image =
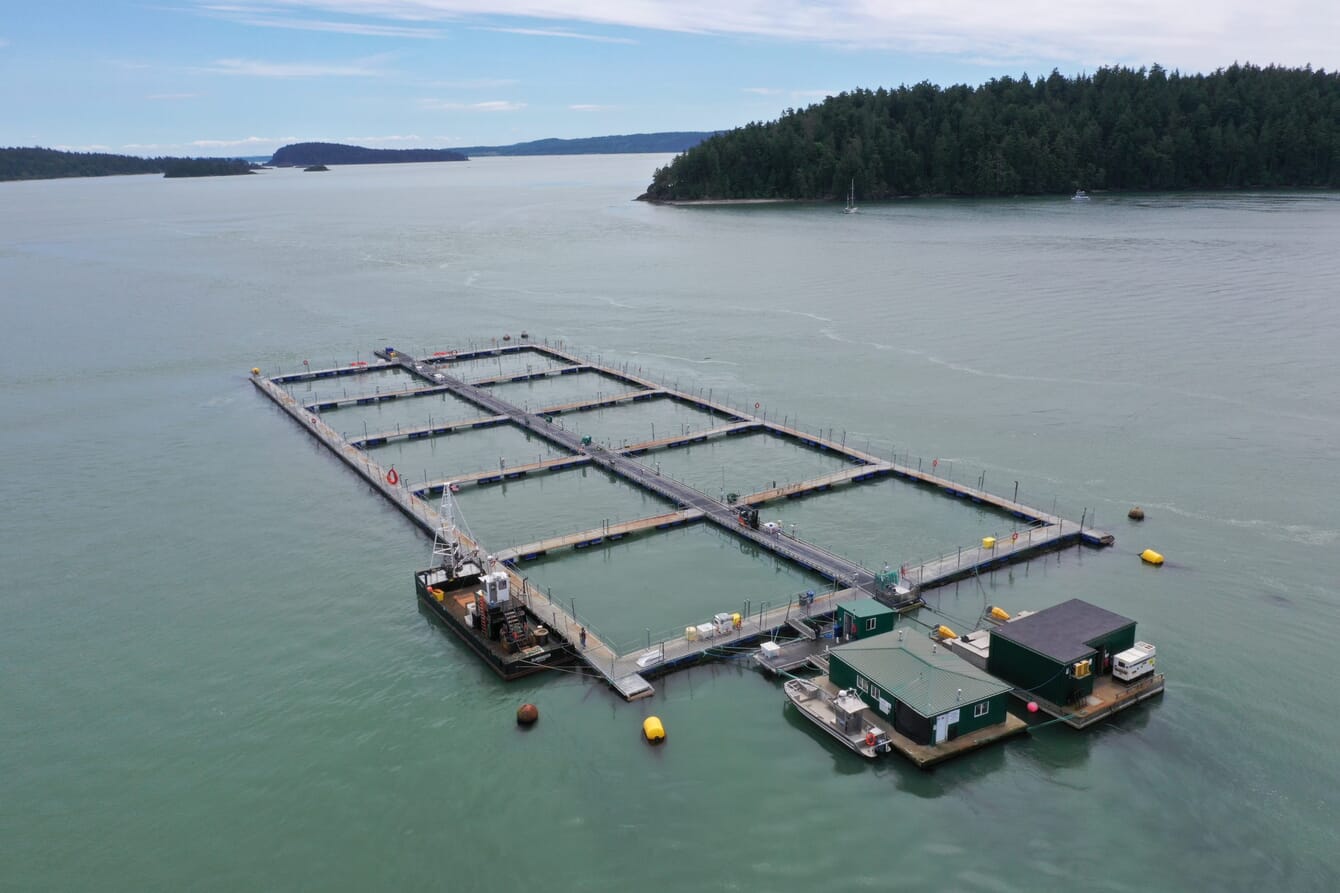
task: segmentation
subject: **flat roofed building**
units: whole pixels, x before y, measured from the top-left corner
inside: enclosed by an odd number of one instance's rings
[[[1134,646],[1136,621],[1078,599],[1073,599],[996,627],[992,632],[986,669],[990,674],[1057,705],[1068,705],[1084,701],[1093,691],[1095,677],[1110,671],[1112,656]]]

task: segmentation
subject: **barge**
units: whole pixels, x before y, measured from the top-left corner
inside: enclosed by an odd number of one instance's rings
[[[454,524],[451,508],[451,491],[448,487],[443,497],[442,523],[434,540],[434,566],[415,572],[415,589],[420,605],[437,620],[464,641],[492,669],[505,680],[523,677],[564,661],[573,655],[569,645],[530,616],[521,600],[512,598],[509,574],[496,568],[495,559],[480,556],[472,542],[468,544]]]

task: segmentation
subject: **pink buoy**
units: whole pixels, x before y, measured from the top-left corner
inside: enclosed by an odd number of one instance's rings
[[[1036,713],[1039,709],[1039,705],[1035,701],[1031,701],[1027,704],[1027,708],[1030,713]]]

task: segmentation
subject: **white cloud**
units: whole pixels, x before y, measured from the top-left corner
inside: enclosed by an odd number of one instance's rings
[[[51,146],[51,148],[59,151],[74,152],[108,152],[112,151],[110,146],[100,144],[78,145],[69,145],[62,144]]]
[[[470,103],[434,100],[424,100],[421,104],[425,109],[456,111],[511,112],[526,108],[527,103],[502,100],[485,101]]]
[[[227,139],[200,139],[177,143],[129,144],[121,146],[121,151],[142,154],[198,154],[202,153],[249,154],[256,155],[267,154],[282,145],[306,140],[294,136],[280,137],[248,136],[250,137]]]
[[[473,29],[521,35],[562,38],[614,44],[637,44],[633,39],[590,34],[559,29],[541,29],[514,27],[501,27],[481,26]]]
[[[206,15],[241,24],[259,27],[347,34],[363,36],[420,39],[439,39],[446,35],[439,29],[414,26],[375,24],[360,22],[345,22],[288,17],[265,14],[248,7],[218,6],[208,6],[203,9]]]
[[[220,59],[200,70],[210,73],[268,78],[352,77],[379,77],[385,75],[384,71],[363,63],[343,64],[275,62],[247,59]]]
[[[334,138],[333,142],[357,145],[372,148],[385,148],[412,143],[417,144],[423,143],[424,139],[417,135],[383,135],[379,136],[346,136]]]
[[[470,90],[481,89],[495,89],[519,84],[519,80],[514,78],[477,78],[451,81],[436,81],[421,83],[420,86],[426,88]]]
[[[1157,0],[1073,0],[1061,6],[1049,0],[735,0],[727,4],[714,0],[337,0],[256,0],[268,10],[297,10],[420,23],[473,18],[478,23],[510,19],[591,26],[765,38],[848,47],[995,60],[1007,65],[1019,59],[1077,66],[1117,63],[1144,64],[1159,62],[1166,67],[1205,71],[1239,61],[1340,68],[1340,7],[1331,0],[1291,0],[1284,8],[1264,6],[1257,0],[1190,0],[1181,4]],[[574,36],[578,31],[523,28],[553,36]]]
[[[615,110],[619,107],[611,105],[589,104],[572,104],[568,106],[569,110],[580,112],[598,112]]]

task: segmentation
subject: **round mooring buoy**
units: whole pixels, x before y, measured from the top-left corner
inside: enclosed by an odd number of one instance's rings
[[[532,725],[538,720],[539,714],[537,706],[533,704],[527,703],[518,708],[516,716],[516,721],[518,725]]]
[[[1036,713],[1039,709],[1039,705],[1034,701],[1030,701],[1027,705],[1028,712],[1032,713]]]
[[[1135,506],[1128,511],[1128,518],[1135,521],[1142,521],[1145,517],[1145,512],[1141,507]]]
[[[251,373],[254,377],[260,375],[261,371],[259,367],[254,367],[251,369]]]

